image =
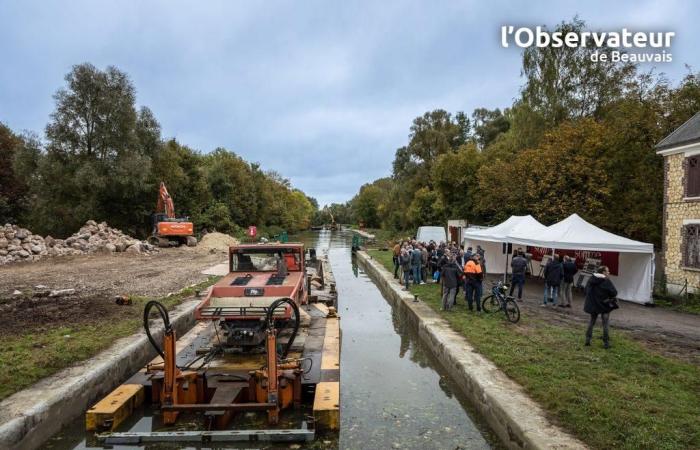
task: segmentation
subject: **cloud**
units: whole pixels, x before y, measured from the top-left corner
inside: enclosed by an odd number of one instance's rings
[[[208,1],[204,3],[177,1],[84,1],[67,2],[32,0],[0,3],[0,40],[3,44],[3,63],[0,67],[0,119],[14,129],[42,131],[53,108],[52,94],[63,85],[63,77],[73,64],[89,61],[101,68],[112,64],[129,73],[136,87],[139,103],[152,108],[166,135],[205,152],[223,146],[280,173],[322,203],[348,201],[363,183],[390,174],[395,149],[406,144],[412,119],[434,108],[469,112],[478,107],[508,107],[517,96],[521,83],[519,50],[500,48],[499,27],[505,24],[554,25],[578,14],[594,28],[617,27],[673,27],[678,34],[673,63],[660,68],[676,80],[685,73],[683,62],[698,67],[700,55],[693,48],[699,37],[693,19],[698,16],[698,6],[690,2],[647,0],[641,3],[597,1],[584,3],[535,1],[517,9],[508,1],[397,1],[373,2],[277,1],[255,2]]]

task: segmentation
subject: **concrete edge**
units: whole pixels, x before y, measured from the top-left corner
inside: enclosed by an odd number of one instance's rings
[[[39,381],[30,387],[14,394],[0,402],[0,449],[39,449],[43,443],[82,414],[100,398],[112,390],[156,356],[156,352],[148,341],[144,331],[135,334],[118,340],[111,346],[94,357],[74,365]],[[195,322],[193,312],[200,300],[188,300],[179,305],[170,312],[171,323],[178,335],[182,335],[194,326]],[[162,339],[162,327],[154,326],[158,329],[153,334],[156,340]]]
[[[441,363],[477,411],[487,422],[505,446],[511,449],[586,449],[586,445],[547,420],[544,410],[524,392],[523,388],[505,375],[489,360],[475,350],[463,336],[452,329],[448,322],[423,302],[414,302],[413,295],[403,290],[390,272],[365,252],[357,252],[358,262],[386,298],[412,321],[417,328],[419,337]]]

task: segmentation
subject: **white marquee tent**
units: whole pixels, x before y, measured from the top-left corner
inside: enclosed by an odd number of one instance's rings
[[[618,291],[618,298],[639,303],[648,303],[652,301],[653,280],[654,272],[654,250],[652,244],[632,240],[603,230],[589,223],[575,213],[567,218],[546,228],[544,233],[515,232],[508,235],[509,242],[538,247],[562,249],[613,252],[619,252],[619,268],[617,276],[611,275],[611,280],[615,285]]]
[[[503,243],[552,249],[609,252],[619,252],[619,274],[610,276],[618,291],[618,298],[639,303],[647,303],[652,301],[652,296],[654,268],[654,255],[653,245],[625,238],[605,231],[587,222],[575,213],[567,218],[547,228],[530,216],[513,216],[501,224],[483,230],[467,231],[465,235],[466,245],[475,247],[480,244],[486,251],[486,268],[489,273],[506,273],[506,260],[503,250]],[[539,262],[533,261],[533,271],[538,274]]]
[[[531,235],[537,235],[548,228],[539,222],[530,215],[525,216],[512,216],[505,221],[495,226],[483,229],[467,229],[464,233],[464,240],[465,248],[472,247],[474,252],[479,244],[485,251],[485,266],[488,273],[505,273],[509,259],[504,251],[504,243],[513,242],[507,237],[511,234],[516,232]]]

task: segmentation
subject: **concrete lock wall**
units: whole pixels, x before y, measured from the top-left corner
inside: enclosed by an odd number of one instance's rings
[[[548,421],[543,410],[525,394],[521,386],[512,381],[490,361],[476,352],[474,348],[429,306],[420,301],[414,303],[414,296],[403,290],[390,272],[364,252],[357,252],[357,259],[360,265],[394,307],[417,328],[419,338],[430,349],[475,408],[505,445],[511,449],[586,449],[584,444]]]
[[[156,352],[148,341],[145,332],[117,340],[109,349],[100,353],[95,357],[70,367],[40,381],[28,388],[16,393],[0,402],[0,449],[36,449],[63,427],[81,415],[98,400],[136,372],[156,356]],[[193,312],[200,300],[191,300],[182,303],[170,313],[171,323],[177,334],[181,336],[194,326],[195,322]],[[162,338],[162,326],[154,325],[153,337],[158,343]]]

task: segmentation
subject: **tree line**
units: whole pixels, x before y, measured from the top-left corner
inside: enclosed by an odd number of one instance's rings
[[[642,71],[638,65],[621,62],[591,62],[590,54],[596,50],[609,53],[610,49],[530,47],[522,53],[522,72],[524,83],[519,96],[505,110],[478,108],[469,116],[462,112],[451,113],[441,109],[427,112],[413,121],[407,145],[396,150],[392,175],[362,186],[354,198],[342,207],[357,221],[369,226],[401,231],[424,225],[443,225],[447,219],[465,219],[474,224],[495,224],[512,215],[530,214],[545,224],[552,224],[575,212],[595,224],[613,232],[659,245],[661,240],[663,193],[663,158],[655,154],[654,145],[700,110],[700,75],[689,68],[686,76],[676,86],[655,71]],[[557,26],[557,32],[582,31],[586,23],[577,18]]]
[[[256,225],[273,234],[285,229],[292,232],[308,228],[319,208],[316,200],[293,188],[288,180],[276,172],[263,170],[259,164],[248,162],[230,150],[219,148],[209,153],[202,153],[172,139],[163,139],[160,126],[150,109],[136,106],[135,89],[127,74],[111,66],[102,71],[90,64],[75,65],[65,78],[66,86],[58,90],[54,96],[56,106],[46,127],[43,139],[34,133],[15,133],[0,122],[0,221],[21,224],[36,233],[58,237],[72,234],[88,219],[106,222],[136,236],[145,236],[151,231],[151,216],[155,209],[159,182],[165,182],[174,200],[178,215],[189,216],[198,230],[205,229],[237,234],[249,225]]]

